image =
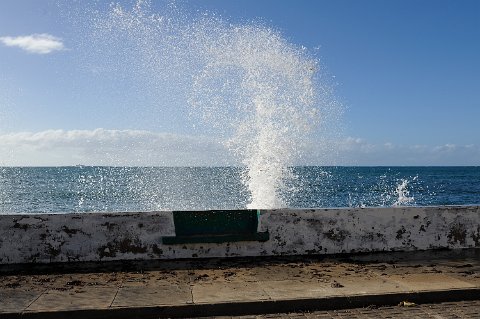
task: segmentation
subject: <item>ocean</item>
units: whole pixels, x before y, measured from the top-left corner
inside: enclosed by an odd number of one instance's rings
[[[246,208],[252,199],[249,192],[242,182],[243,169],[234,167],[85,167],[0,167],[0,214],[16,213],[29,214],[35,213],[112,212],[175,210],[236,209]],[[290,168],[293,177],[285,181],[278,194],[287,207],[298,208],[365,207],[455,205],[480,205],[480,167],[329,167],[309,166]]]

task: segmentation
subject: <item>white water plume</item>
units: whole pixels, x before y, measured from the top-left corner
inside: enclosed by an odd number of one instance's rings
[[[244,182],[251,194],[250,208],[276,208],[286,206],[285,200],[281,198],[281,192],[285,190],[285,180],[295,177],[289,168],[299,159],[309,135],[320,119],[318,107],[319,98],[327,99],[327,95],[319,95],[315,74],[317,70],[317,61],[309,57],[304,48],[297,47],[289,43],[278,33],[266,27],[253,25],[241,26],[233,26],[220,23],[212,29],[200,28],[201,34],[195,37],[203,40],[200,44],[205,62],[203,70],[196,75],[191,100],[195,112],[199,112],[205,121],[227,133],[226,143],[229,148],[245,166]]]
[[[411,194],[410,193],[408,189],[408,183],[409,183],[408,179],[401,179],[401,181],[397,186],[397,187],[394,192],[394,193],[397,197],[396,201],[393,204],[393,206],[400,206],[407,205],[413,202],[414,202],[414,197],[409,195]],[[417,175],[413,180],[414,182],[417,178]]]

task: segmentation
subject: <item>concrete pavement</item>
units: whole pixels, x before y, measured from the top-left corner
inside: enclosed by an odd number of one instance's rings
[[[476,249],[465,250],[416,252],[410,253],[381,253],[357,255],[280,257],[134,262],[80,263],[22,266],[16,265],[0,266],[0,318],[66,318],[145,318],[259,314],[297,311],[343,309],[371,306],[395,305],[402,301],[421,303],[466,300],[480,300],[480,251]]]

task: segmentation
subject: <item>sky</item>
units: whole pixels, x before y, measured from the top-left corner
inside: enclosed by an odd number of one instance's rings
[[[322,76],[326,77],[336,99],[343,107],[343,114],[330,129],[338,132],[326,144],[320,132],[316,134],[305,148],[300,164],[317,165],[480,165],[480,2],[475,0],[404,0],[378,1],[328,0],[264,1],[186,0],[176,2],[175,6],[187,17],[205,14],[219,16],[230,24],[262,24],[276,30],[293,46],[304,47],[320,61]],[[239,162],[221,143],[219,136],[196,129],[197,123],[188,116],[189,112],[181,88],[188,86],[189,76],[182,74],[155,74],[150,81],[145,80],[145,74],[134,69],[136,76],[131,76],[128,69],[117,69],[114,59],[125,59],[124,64],[132,64],[127,55],[109,49],[111,39],[89,38],[91,20],[86,13],[95,9],[108,11],[110,2],[66,1],[5,0],[0,2],[0,165],[26,166],[89,165],[203,165],[231,165]],[[154,0],[151,11],[159,13],[173,6],[169,3]],[[124,8],[131,8],[135,3],[131,1],[118,1]]]

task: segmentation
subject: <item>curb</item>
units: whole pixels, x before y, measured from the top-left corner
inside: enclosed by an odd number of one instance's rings
[[[323,298],[314,298],[283,300],[275,300],[244,302],[231,302],[211,304],[191,304],[175,306],[157,306],[126,308],[119,308],[42,312],[4,313],[0,313],[0,319],[13,318],[45,318],[49,319],[64,318],[74,319],[97,318],[113,319],[132,318],[168,318],[226,316],[257,315],[262,314],[317,311],[322,310],[335,310],[366,307],[371,306],[392,306],[406,300],[419,304],[476,300],[480,300],[480,288],[470,288],[468,289],[459,289],[435,291],[428,291],[371,295],[338,296]]]

